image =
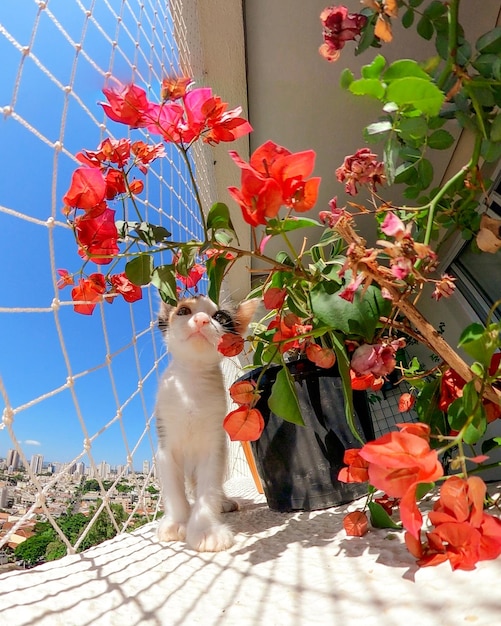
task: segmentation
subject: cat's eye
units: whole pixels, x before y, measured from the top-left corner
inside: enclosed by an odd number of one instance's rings
[[[235,332],[234,322],[230,314],[223,310],[219,310],[213,315],[213,319],[219,323],[227,332]]]
[[[181,306],[176,312],[176,315],[181,316],[189,315],[191,314],[191,310],[189,307],[185,306]]]

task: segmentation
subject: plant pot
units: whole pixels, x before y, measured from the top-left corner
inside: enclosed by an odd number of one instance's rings
[[[317,510],[353,501],[367,493],[367,484],[339,482],[337,476],[342,466],[345,449],[362,447],[351,431],[346,420],[342,383],[337,367],[322,369],[303,359],[287,364],[294,381],[305,426],[299,426],[283,420],[269,410],[267,403],[280,366],[272,366],[267,369],[260,381],[261,396],[257,406],[264,418],[265,428],[260,438],[251,444],[268,505],[272,509],[278,511],[305,510]],[[355,422],[357,429],[364,440],[371,440],[375,438],[366,392],[354,392]],[[257,369],[240,379],[256,381],[262,369]]]

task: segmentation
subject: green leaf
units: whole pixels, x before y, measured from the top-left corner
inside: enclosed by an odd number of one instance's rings
[[[434,32],[434,28],[432,23],[430,19],[423,15],[419,21],[416,28],[419,35],[427,40],[431,40]]]
[[[490,451],[499,447],[501,447],[501,437],[494,437],[489,439],[482,442],[481,450],[483,454],[487,454]]]
[[[168,230],[161,226],[150,224],[146,222],[134,223],[134,229],[138,237],[145,243],[150,246],[156,243],[160,243],[172,235]]]
[[[398,184],[405,183],[410,184],[414,184],[417,179],[417,171],[413,164],[409,163],[403,163],[396,169],[395,173],[394,182]]]
[[[153,256],[144,253],[139,255],[127,263],[125,267],[125,274],[130,281],[136,285],[145,285],[150,283],[153,269]]]
[[[341,73],[340,80],[340,84],[341,88],[346,89],[348,89],[351,84],[354,80],[354,76],[352,71],[347,68],[345,68]]]
[[[366,79],[379,78],[380,75],[386,64],[386,60],[384,56],[378,54],[373,60],[371,64],[363,66],[361,70],[362,77]]]
[[[396,164],[400,149],[399,143],[395,134],[391,134],[385,143],[383,154],[383,159],[388,186],[393,184],[396,170]]]
[[[218,303],[219,301],[221,286],[225,273],[226,268],[230,261],[220,254],[219,256],[209,258],[206,263],[207,274],[209,283],[208,291],[208,295],[213,302]]]
[[[296,392],[294,381],[287,367],[285,366],[280,369],[273,385],[270,397],[268,401],[268,405],[271,411],[280,418],[298,425],[304,426],[304,421],[302,417]]]
[[[495,54],[480,54],[475,60],[472,64],[473,66],[483,77],[488,78],[492,77],[496,78],[496,71],[499,64],[500,60],[499,56]]]
[[[188,276],[190,269],[194,266],[195,259],[198,253],[198,247],[193,245],[188,245],[180,246],[176,267],[177,272],[182,276]]]
[[[387,316],[391,309],[391,302],[383,298],[379,289],[372,284],[362,297],[359,292],[355,293],[354,302],[349,302],[339,296],[339,285],[328,281],[324,281],[313,288],[311,295],[312,308],[315,315],[324,324],[347,335],[362,337],[368,342],[372,341],[381,316]]]
[[[490,134],[490,140],[493,142],[501,142],[501,114],[498,113],[494,119],[491,125]]]
[[[381,528],[402,529],[402,525],[395,522],[386,511],[379,503],[372,501],[368,503],[368,507],[370,512],[370,520],[373,527],[377,528]]]
[[[494,142],[487,140],[483,140],[481,146],[481,155],[488,163],[493,163],[497,161],[501,158],[501,142]]]
[[[414,14],[415,16],[414,9],[410,8],[403,14],[402,19],[402,23],[403,27],[407,29],[411,27],[414,21]]]
[[[217,202],[211,207],[207,216],[207,227],[210,229],[217,230],[221,229],[230,231],[235,234],[234,227],[231,220],[229,208],[225,203]]]
[[[412,76],[421,78],[430,81],[430,77],[421,67],[416,61],[409,59],[401,59],[392,63],[384,73],[382,78],[388,83],[394,80]]]
[[[432,183],[433,179],[433,167],[430,161],[424,158],[418,162],[417,167],[419,181],[423,189],[425,189]]]
[[[458,347],[460,347],[475,360],[481,363],[486,367],[489,367],[491,359],[498,346],[498,339],[499,331],[498,324],[493,324],[487,329],[479,323],[472,323],[465,328],[462,332],[459,339]]]
[[[171,264],[169,265],[163,265],[155,268],[152,273],[151,282],[158,290],[162,299],[164,301],[174,305],[177,303],[176,278],[175,277],[175,266]]]
[[[350,84],[349,89],[354,95],[365,95],[374,97],[380,100],[384,99],[385,93],[385,87],[380,80],[374,78],[366,79],[362,78],[354,81]]]
[[[276,235],[284,232],[288,232],[299,229],[309,227],[316,227],[321,226],[320,222],[311,218],[300,218],[293,216],[282,220],[274,219],[268,220],[266,228],[266,234]]]
[[[446,149],[452,146],[455,140],[453,136],[447,131],[443,129],[440,129],[435,131],[428,137],[427,142],[429,147],[433,149],[437,149],[441,150]]]
[[[497,54],[501,53],[501,27],[498,26],[480,37],[475,44],[478,51],[483,54]]]
[[[429,77],[426,79],[415,76],[409,76],[392,81],[388,86],[386,92],[386,99],[394,102],[401,108],[408,108],[417,110],[426,115],[434,116],[438,115],[445,99],[444,93],[433,83]]]

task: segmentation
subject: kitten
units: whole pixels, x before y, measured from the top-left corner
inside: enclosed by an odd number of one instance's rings
[[[161,541],[185,540],[194,550],[217,552],[231,547],[234,542],[232,532],[221,520],[221,513],[238,510],[238,504],[224,495],[223,482],[226,469],[226,435],[221,424],[227,411],[226,394],[221,367],[222,355],[216,350],[219,339],[224,332],[244,333],[258,303],[251,300],[241,304],[234,315],[220,309],[206,296],[198,296],[180,301],[176,307],[162,303],[158,326],[166,333],[168,348],[172,359],[161,380],[156,405],[156,418],[159,446],[157,458],[165,514],[160,520],[157,535]],[[194,502],[190,507],[186,491],[190,482],[194,489]]]

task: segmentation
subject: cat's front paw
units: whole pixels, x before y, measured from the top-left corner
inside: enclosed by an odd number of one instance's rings
[[[222,513],[226,513],[236,511],[238,511],[240,507],[239,506],[238,502],[225,496],[222,501],[221,510]]]
[[[160,541],[184,541],[186,538],[186,523],[179,522],[175,522],[165,517],[160,520],[157,530],[157,536]]]
[[[223,525],[217,525],[198,531],[188,531],[187,542],[192,548],[200,552],[216,552],[223,551],[234,545],[234,537],[230,529]]]

